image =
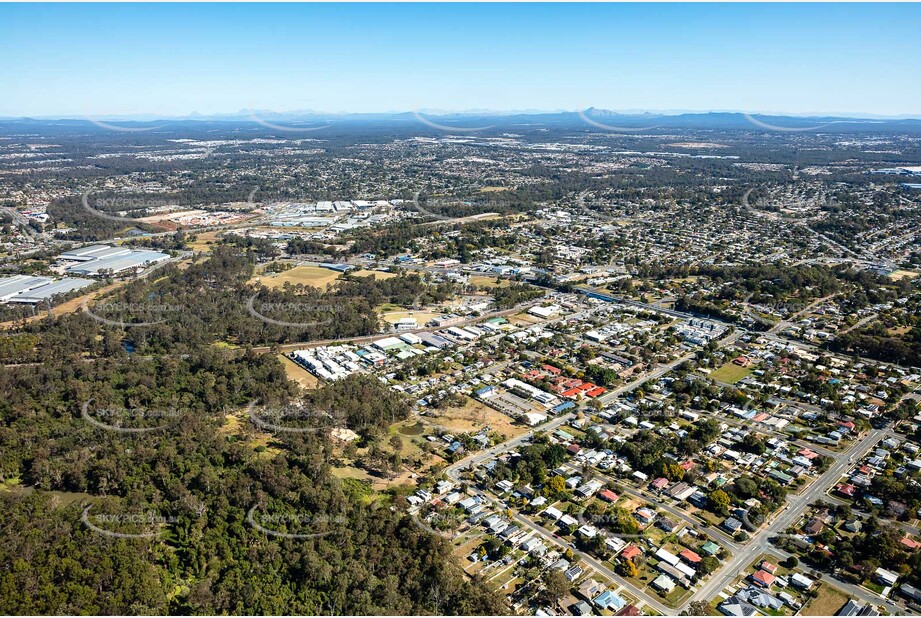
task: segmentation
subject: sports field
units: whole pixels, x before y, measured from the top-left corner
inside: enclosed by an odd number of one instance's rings
[[[741,380],[747,376],[752,372],[752,368],[748,368],[742,367],[730,361],[709,374],[708,377],[716,381],[733,384]]]
[[[362,269],[360,270],[356,270],[350,271],[350,274],[357,277],[367,277],[372,276],[379,280],[383,280],[398,276],[394,273],[371,270],[366,270]]]
[[[340,272],[316,266],[297,266],[289,270],[280,273],[260,274],[254,280],[271,289],[280,288],[287,282],[293,285],[299,284],[324,289],[328,284],[337,280],[340,275]]]

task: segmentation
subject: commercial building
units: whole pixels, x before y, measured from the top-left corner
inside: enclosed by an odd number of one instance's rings
[[[58,258],[64,261],[71,261],[79,263],[67,268],[67,272],[89,276],[98,276],[116,274],[130,269],[143,267],[169,259],[169,255],[159,252],[147,250],[135,250],[127,248],[104,245],[93,245],[62,253]]]
[[[49,299],[57,295],[65,294],[93,284],[92,280],[73,278],[64,278],[56,281],[52,278],[23,275],[16,275],[0,279],[0,303],[36,304]]]
[[[43,285],[51,283],[52,279],[43,277],[36,277],[24,275],[17,275],[0,280],[0,302],[6,302],[11,298],[21,293]]]

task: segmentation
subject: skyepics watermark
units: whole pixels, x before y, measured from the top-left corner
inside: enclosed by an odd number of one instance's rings
[[[302,126],[293,123],[299,121],[291,121],[286,124],[281,124],[278,122],[271,122],[262,117],[270,115],[278,115],[273,112],[261,112],[251,108],[249,111],[249,116],[250,120],[264,127],[278,132],[298,134],[309,133],[330,128],[333,125],[325,121],[325,124],[306,126]]]
[[[260,407],[254,401],[247,405],[246,411],[252,423],[261,430],[282,433],[315,433],[327,431],[333,432],[344,429],[346,425],[345,420],[342,415],[331,411],[322,410],[305,404],[294,404],[280,407],[276,406]]]
[[[416,120],[425,125],[443,132],[463,134],[469,134],[487,130],[492,128],[496,125],[475,126],[469,127],[450,125],[436,122],[422,115],[419,110],[415,110],[411,113]]]
[[[272,536],[291,539],[305,539],[322,537],[335,533],[348,525],[348,519],[342,515],[333,515],[321,513],[275,513],[267,512],[257,504],[250,508],[246,517],[247,523],[262,533]]]
[[[614,133],[640,133],[654,130],[661,125],[654,125],[639,127],[631,127],[616,125],[606,122],[601,122],[599,119],[591,117],[585,112],[593,111],[599,116],[607,115],[608,116],[615,115],[611,112],[603,112],[599,113],[598,110],[587,109],[589,110],[580,110],[578,113],[580,119],[590,126]]]
[[[94,505],[88,505],[83,511],[81,518],[82,523],[91,530],[99,534],[113,538],[134,539],[154,538],[162,534],[167,525],[176,523],[180,520],[173,516],[165,516],[154,510],[146,510],[122,513],[89,513]]]
[[[246,303],[246,311],[252,316],[268,324],[285,327],[298,328],[307,328],[331,324],[344,307],[340,305],[308,300],[300,301],[266,302],[260,300],[258,292],[248,299]],[[291,318],[304,317],[296,321]]]
[[[422,191],[417,191],[410,202],[411,207],[426,218],[434,219],[437,223],[473,222],[477,220],[497,215],[499,213],[490,211],[472,212],[468,214],[457,216],[448,216],[436,213],[421,204],[420,198]],[[488,209],[492,206],[502,205],[495,202],[482,206],[469,202],[456,200],[439,205],[440,207],[461,208],[471,210],[479,210],[484,207]],[[430,206],[427,201],[425,205]]]
[[[788,133],[791,132],[804,132],[817,131],[827,126],[828,123],[805,127],[786,127],[777,125],[764,120],[764,115],[758,114],[763,117],[760,119],[749,113],[743,113],[743,117],[752,124],[757,127],[771,131]]]
[[[90,408],[94,400],[90,399],[81,406],[81,415],[83,419],[92,425],[101,429],[118,433],[131,434],[148,433],[166,429],[184,415],[184,411],[173,408],[152,409],[148,408],[98,407]]]
[[[181,315],[185,307],[166,303],[106,301],[95,304],[90,308],[88,299],[83,301],[81,308],[82,312],[92,319],[101,323],[122,328],[150,326],[161,324],[168,321],[168,317]]]
[[[123,124],[117,124],[107,120],[103,120],[97,117],[90,116],[88,112],[83,115],[85,120],[96,126],[109,131],[124,133],[140,133],[153,131],[164,128],[166,124],[159,124],[151,126],[127,126]],[[135,124],[139,124],[135,120]]]
[[[84,210],[97,217],[123,224],[144,223],[138,218],[113,214],[106,211],[127,212],[143,211],[147,217],[148,211],[161,212],[179,207],[176,203],[162,198],[153,197],[121,196],[102,197],[91,200],[92,190],[81,194],[81,204]]]

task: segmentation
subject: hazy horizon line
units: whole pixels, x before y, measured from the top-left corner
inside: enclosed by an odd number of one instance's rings
[[[559,109],[493,109],[487,108],[450,110],[426,108],[411,110],[366,111],[361,110],[341,111],[324,111],[309,109],[294,109],[282,111],[245,108],[232,112],[216,112],[204,113],[193,111],[183,114],[159,114],[152,112],[124,113],[65,113],[36,115],[24,114],[0,114],[0,119],[7,120],[123,120],[150,121],[226,119],[243,119],[249,117],[255,121],[261,120],[260,115],[272,117],[311,116],[319,117],[354,116],[393,116],[419,114],[438,116],[495,116],[565,114],[577,114],[591,111],[620,116],[641,116],[648,115],[671,116],[706,114],[734,114],[797,118],[830,118],[872,120],[921,120],[921,113],[881,114],[869,112],[819,111],[801,112],[759,111],[732,109],[636,109],[618,110],[591,106],[587,108]]]

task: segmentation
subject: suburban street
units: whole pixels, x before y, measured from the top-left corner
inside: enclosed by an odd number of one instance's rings
[[[757,556],[768,551],[785,557],[790,555],[771,545],[769,540],[796,523],[801,517],[810,504],[824,498],[829,488],[833,486],[853,463],[872,449],[888,434],[889,430],[872,430],[864,439],[857,442],[846,452],[840,455],[827,471],[809,485],[802,494],[788,496],[787,505],[774,519],[750,535],[750,539],[744,546],[746,551],[736,552],[732,560],[722,566],[692,597],[689,602],[698,601],[709,601],[721,590],[731,583]],[[885,603],[882,598],[874,595],[863,589],[859,589],[875,603]],[[837,587],[842,585],[838,582],[834,582]]]

